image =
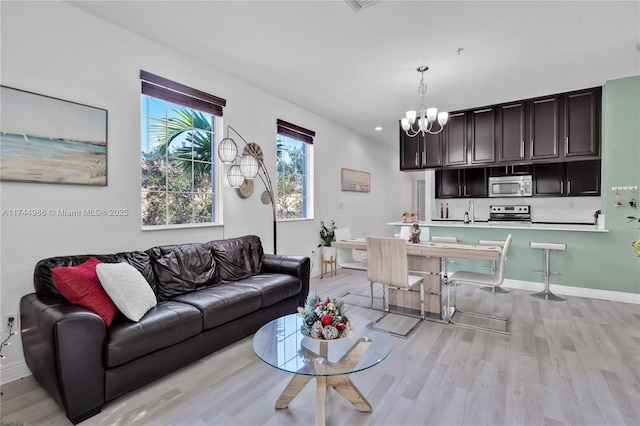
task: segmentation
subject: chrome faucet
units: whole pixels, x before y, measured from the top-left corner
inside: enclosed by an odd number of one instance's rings
[[[474,202],[469,200],[468,209],[470,217],[470,223],[474,225],[475,219],[474,206]]]

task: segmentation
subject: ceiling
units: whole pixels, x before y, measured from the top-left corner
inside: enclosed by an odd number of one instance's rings
[[[425,104],[446,112],[601,85],[607,80],[640,74],[640,2],[589,1],[547,2],[497,1],[364,1],[370,4],[357,12],[344,0],[304,1],[237,1],[68,1],[74,6],[133,32],[207,63],[211,66],[373,139],[395,146],[398,140],[398,120],[408,110],[420,107],[417,89],[420,78],[416,68],[422,64],[431,67],[424,75],[429,85]],[[374,131],[375,126],[383,126],[383,131]]]

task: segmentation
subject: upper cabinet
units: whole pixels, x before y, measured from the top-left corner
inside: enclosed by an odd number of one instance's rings
[[[503,162],[522,161],[528,159],[528,153],[525,148],[526,128],[526,103],[523,101],[497,106],[497,118],[496,145],[498,153],[498,162]]]
[[[562,140],[564,149],[563,154],[565,158],[580,157],[599,157],[600,153],[600,123],[601,87],[582,91],[569,93],[564,96],[564,117],[563,124],[564,136]]]
[[[558,142],[559,134],[560,106],[560,96],[552,96],[529,101],[529,158],[532,160],[559,158]]]
[[[482,108],[450,113],[448,122],[439,139],[433,143],[426,143],[424,139],[407,137],[402,130],[400,134],[401,156],[401,170],[448,167],[467,167],[475,165],[497,165],[530,164],[600,158],[601,124],[601,87],[588,89],[513,102]]]
[[[482,198],[488,196],[487,178],[488,172],[486,167],[477,167],[475,168],[463,168],[461,169],[447,168],[435,171],[436,185],[436,198]]]
[[[444,136],[443,141],[445,153],[445,160],[444,165],[447,166],[462,165],[467,164],[467,115],[464,111],[459,113],[453,113],[449,114],[449,119],[443,132]]]
[[[490,107],[472,111],[470,114],[471,141],[470,150],[470,159],[472,164],[493,163],[496,161],[495,146],[495,107]]]
[[[400,126],[400,170],[408,170],[430,168],[442,166],[442,145],[441,134],[433,135],[428,133],[423,137],[421,133],[413,137],[408,136]]]
[[[548,163],[536,164],[533,166],[534,188],[534,196],[544,196],[548,197],[559,196],[595,196],[600,195],[600,170],[601,164],[600,160],[591,160],[587,161],[577,161],[562,163]]]

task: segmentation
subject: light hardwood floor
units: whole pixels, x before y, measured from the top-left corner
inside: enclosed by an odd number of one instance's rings
[[[327,394],[327,425],[640,425],[640,307],[636,305],[573,297],[564,302],[549,302],[530,297],[528,291],[514,290],[508,294],[489,294],[471,286],[461,286],[457,305],[512,317],[512,333],[507,336],[425,321],[406,339],[395,338],[391,355],[380,365],[352,376],[353,381],[373,406],[373,413],[360,413],[331,389]],[[310,425],[314,423],[315,388],[309,384],[285,410],[276,410],[273,405],[292,376],[270,367],[257,358],[252,349],[252,336],[247,338],[105,405],[101,413],[82,423],[89,425]],[[30,376],[2,386],[1,416],[2,422],[19,422],[32,425],[70,425],[61,410]],[[336,276],[312,280],[312,288],[327,296],[340,296],[350,291],[368,295],[369,288],[365,272],[339,269]]]

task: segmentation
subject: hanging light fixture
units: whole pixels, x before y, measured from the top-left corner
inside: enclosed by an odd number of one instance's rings
[[[420,133],[424,136],[426,133],[433,134],[438,134],[443,130],[448,120],[448,112],[442,112],[438,113],[437,108],[431,108],[425,109],[424,100],[427,88],[427,84],[424,79],[424,72],[428,70],[429,66],[420,66],[416,70],[421,73],[421,79],[418,88],[418,93],[420,96],[421,102],[419,111],[406,111],[406,117],[401,120],[401,124],[402,128],[409,137],[414,137]],[[432,127],[437,119],[440,128],[436,131],[432,131]],[[417,120],[418,125],[417,129],[414,129],[414,124]]]

